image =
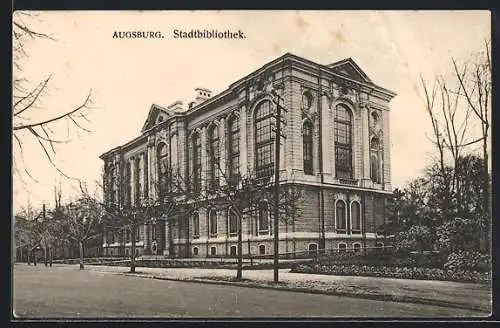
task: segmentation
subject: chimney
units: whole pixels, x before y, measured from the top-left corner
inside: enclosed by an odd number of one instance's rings
[[[195,88],[195,98],[196,104],[199,104],[205,101],[211,97],[212,93],[210,90],[203,88]]]
[[[173,110],[175,112],[184,111],[183,104],[183,102],[179,100],[175,102],[167,107],[169,110]]]

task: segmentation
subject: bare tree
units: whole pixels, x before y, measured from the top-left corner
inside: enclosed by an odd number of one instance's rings
[[[54,109],[48,110],[42,110],[43,98],[50,94],[49,86],[54,74],[50,74],[40,82],[34,83],[26,78],[28,74],[23,68],[25,61],[30,60],[31,56],[28,52],[27,45],[32,40],[44,40],[55,41],[55,39],[46,33],[36,31],[30,27],[36,18],[36,14],[18,11],[13,14],[13,59],[14,63],[13,82],[13,101],[12,105],[14,146],[16,150],[14,158],[14,170],[23,183],[23,176],[26,175],[36,181],[25,164],[23,150],[25,143],[34,142],[40,147],[49,163],[65,177],[70,178],[57,165],[55,157],[57,150],[57,145],[70,142],[69,130],[76,128],[76,131],[91,131],[83,125],[89,122],[87,112],[91,104],[91,91],[89,91],[79,105],[61,112],[55,112]],[[66,127],[68,134],[66,139],[62,138],[57,130]]]
[[[490,44],[485,40],[484,51],[480,52],[474,60],[468,63],[464,63],[460,68],[456,59],[452,57],[454,73],[460,84],[459,94],[467,100],[468,109],[472,111],[479,122],[481,127],[481,133],[483,165],[483,201],[484,213],[490,213],[490,197],[489,158],[488,146],[489,140],[491,96],[492,89],[491,76],[491,63]]]
[[[471,59],[461,64],[452,55],[451,60],[452,64],[451,75],[447,77],[437,76],[431,88],[421,76],[421,81],[425,98],[425,107],[431,121],[433,130],[433,136],[432,140],[439,153],[439,164],[444,194],[441,206],[446,220],[451,219],[451,215],[459,215],[468,213],[469,206],[463,197],[467,194],[467,186],[464,186],[462,177],[465,167],[460,167],[466,163],[462,158],[477,151],[473,148],[477,145],[482,145],[482,157],[483,169],[481,194],[483,219],[490,220],[490,197],[489,152],[488,154],[489,142],[491,95],[491,59],[488,42],[486,42],[484,50]],[[480,136],[477,131],[477,125],[480,125]],[[451,213],[450,210],[454,209],[459,212]],[[488,228],[490,225],[488,221],[484,226]],[[447,165],[450,158],[452,165]],[[485,231],[484,235],[488,236],[489,232]],[[452,174],[448,174],[451,166]]]
[[[88,197],[82,196],[74,202],[71,202],[62,206],[59,214],[63,222],[65,232],[69,239],[79,244],[80,265],[80,269],[84,270],[84,249],[88,242],[100,236],[102,232],[101,227],[101,221],[104,216],[100,204]]]
[[[35,209],[29,203],[22,211],[15,216],[14,228],[15,230],[14,236],[16,249],[21,248],[27,248],[27,257],[28,265],[30,265],[32,260],[35,267],[37,263],[36,251],[40,246],[43,234],[41,218],[43,212]]]
[[[189,186],[186,197],[200,208],[204,206],[207,210],[216,205],[227,212],[232,211],[238,220],[236,226],[238,235],[237,248],[237,271],[236,280],[242,280],[243,257],[242,224],[243,219],[252,216],[256,216],[262,203],[266,202],[269,210],[278,206],[280,217],[272,219],[288,223],[301,216],[301,206],[302,192],[299,188],[284,177],[283,186],[280,190],[278,205],[273,197],[274,189],[274,184],[270,179],[258,177],[256,173],[250,170],[244,173],[228,174],[231,170],[222,165],[216,150],[209,146],[206,151],[209,164],[208,176],[197,179],[197,186],[193,185],[193,179],[188,179]]]

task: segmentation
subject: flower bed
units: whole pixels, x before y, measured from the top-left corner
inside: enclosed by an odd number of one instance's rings
[[[391,267],[375,266],[357,265],[325,264],[318,263],[314,264],[301,264],[292,268],[291,272],[299,273],[320,274],[337,275],[364,276],[381,277],[407,279],[436,280],[467,282],[473,282],[486,283],[491,282],[491,273],[487,272],[486,273],[474,271],[452,271],[435,268],[409,267]]]

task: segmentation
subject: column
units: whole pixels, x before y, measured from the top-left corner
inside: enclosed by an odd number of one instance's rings
[[[390,154],[390,140],[389,121],[389,117],[390,113],[389,110],[382,110],[382,126],[383,132],[382,137],[383,141],[382,158],[383,172],[383,176],[382,182],[384,185],[384,189],[388,190],[392,190],[391,181],[391,177]]]
[[[147,154],[148,162],[147,160],[148,170],[147,182],[148,184],[148,194],[147,196],[153,199],[156,199],[156,190],[154,185],[155,177],[154,179],[155,173],[155,169],[154,164],[155,160],[153,158],[154,154],[155,156],[154,149],[154,139],[150,136],[148,141]]]
[[[206,187],[208,159],[207,144],[207,129],[204,125],[201,129],[201,187],[203,191]]]
[[[146,196],[145,192],[147,189],[146,187],[147,179],[145,178],[146,166],[147,165],[146,160],[145,152],[142,152],[140,155],[140,164],[142,169],[141,172],[142,173],[139,179],[141,185],[140,198],[142,200],[146,199],[147,195]]]
[[[332,125],[330,114],[330,109],[328,97],[325,95],[321,95],[321,113],[319,113],[321,116],[321,139],[320,141],[322,145],[322,159],[323,173],[328,174],[332,174],[332,172],[335,172],[334,167],[335,167],[334,154],[334,141],[331,137],[331,131],[333,132],[334,130],[330,128]]]
[[[220,122],[219,133],[219,148],[220,158],[218,170],[219,170],[219,185],[225,185],[228,183],[225,180],[227,176],[227,164],[226,157],[228,152],[227,135],[226,130],[227,132],[226,119],[222,118],[219,122]]]

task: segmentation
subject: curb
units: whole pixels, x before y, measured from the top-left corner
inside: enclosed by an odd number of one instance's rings
[[[481,306],[470,305],[440,300],[412,297],[399,296],[384,294],[380,295],[366,294],[354,294],[346,292],[330,291],[319,290],[297,287],[275,286],[256,283],[255,284],[251,284],[243,282],[216,280],[199,278],[180,278],[160,276],[140,273],[118,272],[105,272],[114,275],[121,275],[160,280],[193,283],[198,283],[233,286],[250,288],[297,292],[311,294],[338,296],[384,301],[390,301],[394,302],[418,304],[453,308],[471,310],[481,312],[491,313],[491,309],[486,309]]]

